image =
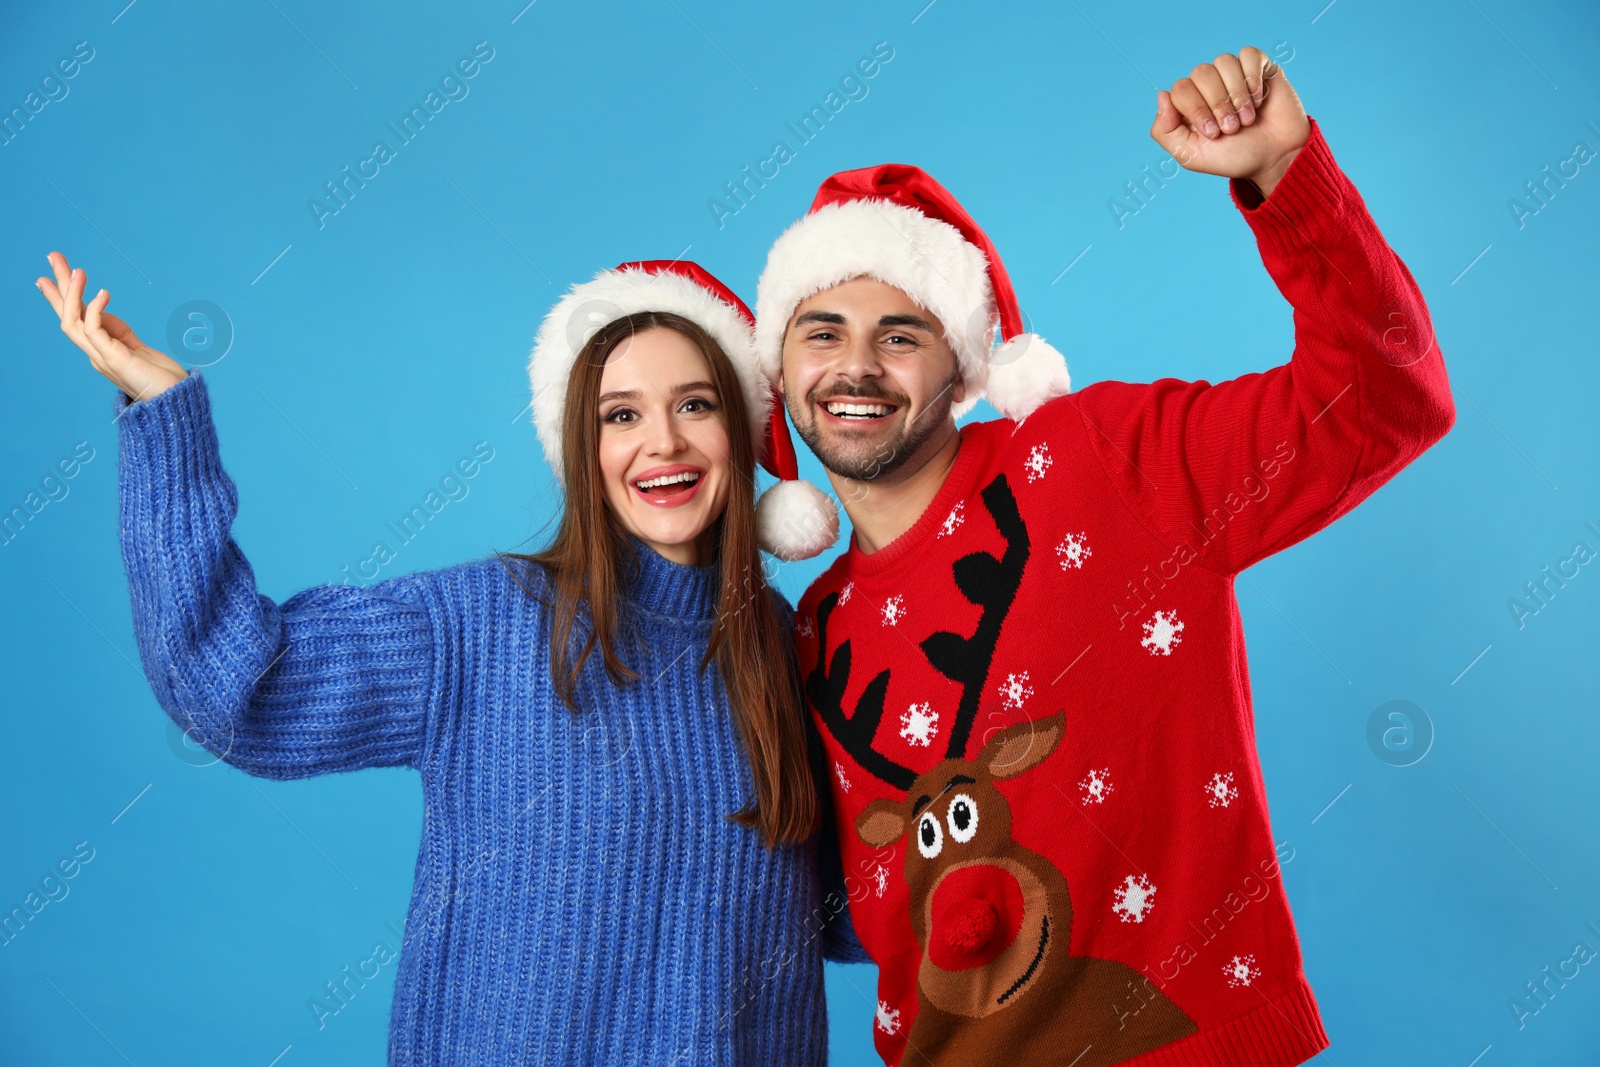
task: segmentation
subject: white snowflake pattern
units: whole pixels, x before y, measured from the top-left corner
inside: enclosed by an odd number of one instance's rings
[[[1238,794],[1238,790],[1234,783],[1234,774],[1229,773],[1215,773],[1205,787],[1208,802],[1211,807],[1228,807]]]
[[[848,793],[852,787],[852,784],[846,775],[843,766],[835,760],[834,767],[835,775],[840,784],[841,788],[844,792]]]
[[[1177,619],[1176,611],[1156,611],[1152,618],[1143,623],[1143,635],[1140,644],[1154,654],[1170,655],[1173,648],[1180,644],[1185,624]]]
[[[1077,534],[1067,534],[1061,543],[1055,549],[1062,570],[1081,569],[1086,559],[1093,555],[1087,543],[1085,533],[1081,532]]]
[[[881,865],[877,865],[871,877],[874,883],[875,893],[876,897],[882,897],[886,890],[889,872],[887,868]]]
[[[885,1001],[879,1000],[876,1011],[876,1025],[887,1034],[894,1035],[900,1029],[900,1013],[898,1009],[891,1008]]]
[[[1006,681],[998,687],[1004,706],[1008,709],[1017,710],[1021,709],[1026,700],[1033,695],[1033,689],[1028,685],[1029,675],[1025,670],[1019,673],[1008,673]]]
[[[901,717],[900,736],[913,746],[928,747],[936,735],[939,718],[938,713],[932,710],[930,704],[925,702],[917,704],[911,704]]]
[[[1091,769],[1086,778],[1078,784],[1083,792],[1084,802],[1100,804],[1104,802],[1105,797],[1115,790],[1109,778],[1109,768],[1103,768],[1098,770]]]
[[[903,603],[903,596],[897,595],[888,599],[881,609],[883,625],[894,626],[905,617],[906,612]]]
[[[1125,922],[1142,922],[1149,913],[1153,905],[1153,898],[1157,889],[1143,873],[1136,877],[1132,875],[1125,876],[1123,882],[1115,888],[1112,910]]]
[[[843,606],[847,604],[853,592],[854,585],[853,580],[845,585],[839,593],[838,606]]]
[[[814,636],[814,630],[812,620],[807,616],[800,616],[796,623],[796,635],[809,639]]]
[[[1027,471],[1028,479],[1030,483],[1044,477],[1053,463],[1047,444],[1037,444],[1030,451],[1024,465]]]
[[[1261,978],[1261,971],[1256,965],[1255,957],[1251,955],[1241,956],[1235,955],[1228,964],[1224,965],[1223,970],[1228,979],[1228,985],[1233,988],[1248,987],[1252,985],[1256,979]]]
[[[964,521],[964,502],[957,502],[942,523],[937,536],[941,538],[948,535],[953,535],[955,531]]]

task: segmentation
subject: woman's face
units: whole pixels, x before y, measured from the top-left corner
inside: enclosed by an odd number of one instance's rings
[[[599,402],[599,462],[607,503],[621,525],[663,556],[682,565],[706,565],[716,555],[710,528],[726,507],[731,471],[727,422],[706,358],[692,340],[672,329],[655,326],[629,336],[614,348],[602,372]]]

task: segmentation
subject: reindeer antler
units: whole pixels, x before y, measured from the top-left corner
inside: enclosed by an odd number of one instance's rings
[[[981,491],[981,498],[1008,547],[1000,559],[982,551],[958,558],[952,566],[955,583],[965,598],[984,610],[972,635],[966,638],[949,631],[938,631],[922,641],[920,646],[931,666],[964,688],[948,739],[947,758],[963,759],[982,691],[993,659],[1002,624],[1019,588],[1030,548],[1028,534],[1005,476],[1000,474]]]
[[[806,678],[806,693],[818,710],[827,729],[862,768],[899,790],[908,790],[917,778],[914,772],[876,751],[871,745],[883,715],[890,670],[885,669],[870,681],[858,699],[854,713],[846,717],[843,702],[851,667],[851,652],[849,639],[842,642],[829,659],[827,652],[827,623],[838,601],[838,593],[832,593],[822,599],[817,610],[817,634],[819,653],[817,665]]]

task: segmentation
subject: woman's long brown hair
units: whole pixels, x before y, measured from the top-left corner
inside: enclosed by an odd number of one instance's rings
[[[716,661],[749,762],[756,795],[730,819],[759,829],[767,845],[805,840],[818,826],[818,799],[810,765],[798,676],[775,598],[769,593],[758,549],[754,508],[755,456],[743,388],[727,355],[707,331],[689,319],[667,312],[642,312],[621,317],[595,333],[581,351],[569,375],[563,414],[562,455],[565,501],[557,533],[547,548],[533,554],[497,553],[521,587],[538,598],[519,578],[513,559],[544,568],[556,595],[549,644],[554,684],[563,703],[578,713],[574,692],[585,663],[598,646],[608,677],[619,687],[640,677],[618,657],[618,594],[626,586],[629,542],[607,503],[598,461],[600,384],[607,359],[623,340],[648,328],[670,328],[691,340],[705,356],[729,433],[730,486],[725,511],[713,524],[720,578],[716,620],[700,669]],[[589,624],[581,650],[572,655],[573,635],[585,605]]]

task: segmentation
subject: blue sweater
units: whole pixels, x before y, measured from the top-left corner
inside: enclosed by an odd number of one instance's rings
[[[283,779],[376,766],[411,766],[421,774],[425,818],[390,1016],[390,1064],[814,1064],[826,1061],[823,943],[835,957],[865,960],[837,896],[822,885],[840,886],[831,832],[768,852],[755,831],[725,819],[753,796],[751,776],[716,666],[699,670],[715,615],[717,568],[679,566],[633,540],[638,567],[618,609],[627,638],[618,653],[642,680],[618,688],[592,655],[577,688],[579,715],[560,703],[550,683],[547,610],[513,582],[501,560],[489,558],[355,586],[313,586],[278,604],[256,591],[252,569],[230,536],[237,492],[220,461],[205,379],[195,370],[181,383],[136,404],[118,390],[121,543],[139,652],[154,695],[170,716],[230,764],[252,775]],[[529,566],[523,582],[548,595],[542,572]]]

